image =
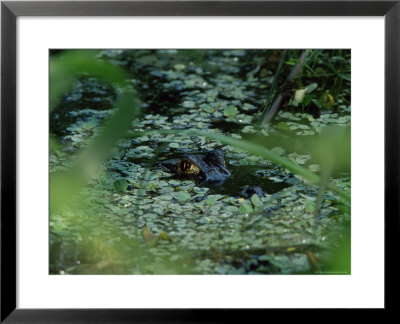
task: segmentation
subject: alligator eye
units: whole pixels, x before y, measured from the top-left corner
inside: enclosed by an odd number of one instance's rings
[[[182,159],[179,163],[179,170],[183,172],[185,172],[189,171],[192,165],[193,164],[186,160],[184,160]]]
[[[181,172],[188,174],[195,174],[199,173],[200,169],[197,165],[188,160],[184,159],[183,159],[179,161],[178,166],[178,170]]]

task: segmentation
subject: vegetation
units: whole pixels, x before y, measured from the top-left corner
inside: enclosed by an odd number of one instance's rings
[[[350,50],[129,50],[67,51],[50,52],[50,274],[260,274],[327,273],[350,274]],[[162,160],[182,154],[208,151],[218,147],[223,150],[232,176],[222,184],[204,183],[177,178],[159,165]],[[244,196],[241,189],[246,185],[261,186],[263,195]]]

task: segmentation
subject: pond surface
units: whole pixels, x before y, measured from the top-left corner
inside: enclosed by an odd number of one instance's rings
[[[166,158],[192,152],[204,152],[220,147],[221,143],[199,136],[189,136],[183,133],[166,134],[153,134],[121,140],[102,170],[79,195],[79,203],[50,216],[50,271],[54,274],[244,274],[306,273],[312,270],[311,253],[323,264],[330,256],[342,232],[342,224],[351,216],[338,205],[338,198],[329,191],[324,193],[319,212],[315,214],[315,205],[318,189],[278,165],[228,146],[222,147],[231,176],[223,183],[201,183],[177,178],[160,166],[159,162]],[[277,64],[271,50],[103,50],[100,55],[102,59],[124,67],[131,75],[130,83],[136,87],[141,98],[142,116],[132,124],[132,131],[183,129],[207,130],[254,141],[314,172],[318,172],[319,168],[312,156],[311,144],[325,126],[350,126],[350,83],[344,83],[336,97],[336,109],[329,111],[320,111],[315,107],[305,110],[285,105],[277,115],[272,126],[263,130],[254,125],[269,92]],[[50,155],[50,172],[66,170],[74,153],[87,146],[88,140],[96,135],[106,119],[112,114],[112,108],[119,95],[118,90],[94,78],[82,76],[50,117],[50,132],[58,137],[62,146]],[[330,181],[350,193],[350,174],[339,169],[341,175]],[[262,188],[262,195],[244,196],[242,191],[245,186],[258,186]]]

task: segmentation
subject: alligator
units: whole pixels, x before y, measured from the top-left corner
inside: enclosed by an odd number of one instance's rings
[[[200,183],[209,182],[216,184],[222,184],[227,178],[231,176],[231,173],[226,164],[223,151],[219,149],[215,149],[206,153],[190,154],[185,154],[180,157],[166,160],[161,162],[161,165],[180,178],[188,179],[192,179]],[[250,197],[255,194],[261,197],[264,194],[261,187],[248,185],[242,188],[241,194],[245,197]]]
[[[193,179],[199,182],[224,182],[231,174],[226,165],[223,151],[219,149],[214,149],[214,150],[201,154],[186,154],[180,157],[163,161],[160,164],[176,175],[181,178]]]

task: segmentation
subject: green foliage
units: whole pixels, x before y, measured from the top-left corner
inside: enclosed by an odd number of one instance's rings
[[[121,193],[125,191],[128,187],[128,185],[127,181],[123,180],[118,180],[113,183],[114,190],[118,193]]]
[[[251,200],[253,204],[255,207],[262,206],[262,202],[258,196],[254,194],[251,198]]]
[[[69,51],[65,54],[50,58],[50,110],[53,110],[59,102],[61,95],[67,92],[78,75],[84,73],[98,77],[123,88],[126,87],[126,76],[124,71],[108,63],[100,61],[96,59],[97,50],[81,50],[77,51]]]
[[[229,118],[234,118],[238,113],[238,109],[234,106],[227,106],[224,110],[224,115],[228,117]]]
[[[253,210],[253,209],[251,205],[246,203],[245,203],[241,205],[239,209],[240,213],[244,214],[248,214],[254,211]]]
[[[89,146],[78,155],[73,167],[67,172],[52,173],[50,177],[50,210],[52,211],[62,207],[88,180],[95,175],[102,162],[106,159],[118,141],[125,133],[128,129],[134,117],[138,116],[138,109],[136,95],[133,89],[125,87],[123,94],[116,108],[116,112],[112,116],[99,134],[94,138]],[[64,79],[71,83],[74,76],[79,72],[96,73],[112,83],[115,83],[120,86],[124,86],[125,82],[124,73],[118,68],[107,64],[103,65],[95,60],[92,50],[91,52],[72,52],[67,55],[58,57],[50,62],[50,83],[54,85],[50,90],[50,100],[54,104],[62,92],[60,91],[66,91],[66,82],[61,81]]]
[[[178,191],[180,192],[173,193],[173,197],[178,201],[186,201],[190,199],[191,199],[191,195],[188,193],[184,191]]]

